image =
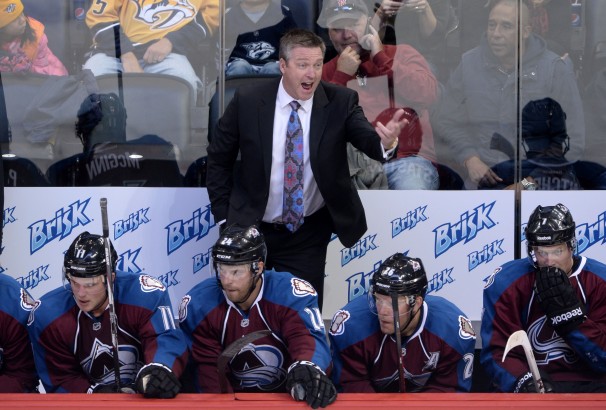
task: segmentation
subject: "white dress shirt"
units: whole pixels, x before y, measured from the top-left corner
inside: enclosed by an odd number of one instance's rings
[[[269,223],[282,222],[284,181],[284,167],[287,126],[291,111],[290,102],[297,99],[290,96],[285,90],[281,80],[276,100],[273,128],[272,161],[268,202],[262,220]],[[309,147],[310,124],[313,101],[313,97],[308,100],[297,100],[301,106],[298,111],[303,133],[304,157],[304,215],[308,216],[319,210],[324,204],[324,199],[320,193],[312,172],[310,164]]]

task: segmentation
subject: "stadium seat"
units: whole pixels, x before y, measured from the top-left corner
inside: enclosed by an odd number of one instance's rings
[[[60,161],[49,168],[49,180],[58,186],[117,186],[140,187],[183,187],[183,180],[176,159],[174,145],[155,135],[145,135],[140,138],[123,143],[109,142],[96,144],[91,151],[68,158]]]
[[[113,74],[96,77],[100,93],[112,92],[122,95],[127,114],[127,140],[138,138],[146,134],[155,134],[172,143],[178,148],[177,159],[180,160],[180,154],[192,150],[192,129],[196,127],[193,121],[197,122],[194,91],[188,82],[178,77],[162,74],[140,73],[124,73],[121,77]],[[80,143],[76,139],[74,143]]]
[[[39,167],[32,161],[28,159],[11,155],[3,154],[2,158],[2,162],[4,178],[4,187],[33,187],[48,186],[49,184]]]
[[[26,133],[23,125],[27,109],[32,101],[34,101],[39,94],[40,87],[50,77],[42,75],[27,73],[16,73],[2,72],[1,76],[6,104],[7,115],[11,133],[11,142],[10,146],[11,152],[20,157],[26,157],[31,159],[52,160],[54,155],[51,144],[43,143],[31,143],[26,137]]]

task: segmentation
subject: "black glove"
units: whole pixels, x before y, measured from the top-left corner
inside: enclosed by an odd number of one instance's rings
[[[585,318],[585,308],[581,303],[574,290],[566,273],[557,267],[541,267],[536,271],[535,284],[535,292],[538,297],[539,303],[548,318],[551,325],[560,335],[564,335],[570,332],[584,322]]]
[[[313,363],[308,361],[296,361],[289,367],[286,382],[286,388],[295,401],[306,401],[308,405],[315,409],[319,407],[323,408],[335,401],[337,396],[337,392],[333,383],[319,367]]]
[[[181,384],[170,368],[158,363],[151,363],[141,368],[137,376],[135,385],[138,392],[143,394],[147,398],[174,398],[181,388]]]
[[[134,394],[136,393],[132,386],[123,386],[119,390],[114,382],[110,384],[95,384],[89,387],[88,393],[121,393]]]
[[[535,382],[532,376],[531,372],[528,372],[518,378],[514,386],[514,393],[537,393]],[[548,376],[539,369],[540,376],[546,393],[554,393],[554,388]]]

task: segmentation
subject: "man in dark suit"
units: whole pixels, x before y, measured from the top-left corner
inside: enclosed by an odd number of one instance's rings
[[[345,146],[349,142],[373,159],[384,161],[392,155],[397,145],[397,137],[406,120],[401,109],[388,124],[378,124],[376,129],[369,123],[358,104],[358,94],[346,88],[321,82],[325,45],[321,38],[308,30],[294,29],[283,36],[280,45],[280,67],[283,77],[267,82],[250,84],[237,90],[216,128],[208,153],[207,188],[215,221],[223,227],[235,224],[246,226],[257,224],[265,236],[268,249],[267,266],[276,270],[290,272],[311,283],[317,291],[320,307],[322,300],[327,247],[334,231],[344,246],[351,247],[361,238],[367,228],[364,210],[360,199],[350,180]],[[298,177],[303,192],[293,201],[284,195],[285,185],[291,186],[290,177]],[[283,211],[294,203],[302,209],[304,218],[295,224]],[[287,151],[294,147],[302,150],[301,163],[297,169]],[[301,134],[302,142],[288,143],[293,134]],[[300,125],[294,132],[291,128],[293,122]],[[241,161],[240,166],[235,167],[239,152]]]

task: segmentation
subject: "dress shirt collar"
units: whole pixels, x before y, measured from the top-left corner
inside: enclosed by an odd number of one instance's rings
[[[278,91],[277,98],[277,106],[281,108],[287,108],[291,101],[295,100],[301,105],[300,109],[303,109],[307,113],[311,111],[313,104],[313,97],[307,100],[297,100],[290,96],[285,89],[283,85],[283,79],[281,79]]]

